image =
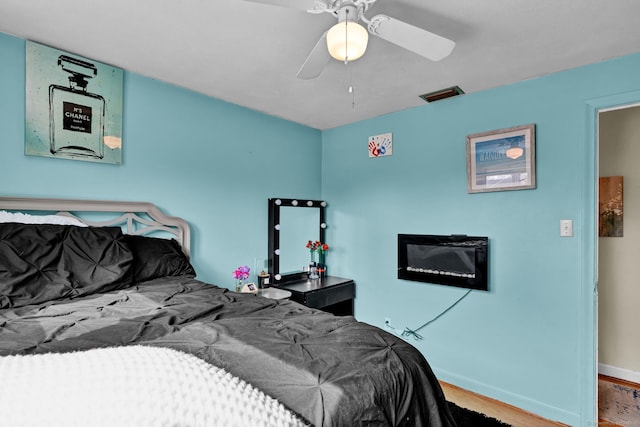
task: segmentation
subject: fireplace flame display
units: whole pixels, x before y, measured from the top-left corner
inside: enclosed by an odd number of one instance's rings
[[[488,237],[474,237],[463,235],[418,235],[398,234],[398,278],[408,280],[481,290],[488,290],[487,269]]]

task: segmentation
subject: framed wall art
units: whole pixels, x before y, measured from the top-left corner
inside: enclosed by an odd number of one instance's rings
[[[520,126],[469,135],[466,140],[467,174],[467,192],[472,193],[498,191],[532,189],[536,187],[535,138],[535,124]]]
[[[26,97],[25,154],[55,158],[62,158],[114,164],[122,164],[122,126],[123,70],[99,62],[33,42],[26,41]]]
[[[614,176],[610,177],[599,177],[599,237],[623,237],[623,219],[624,215],[623,202],[623,176]]]
[[[392,155],[393,151],[393,137],[392,133],[379,134],[381,135],[370,136],[368,139],[368,152],[370,158],[388,156]]]

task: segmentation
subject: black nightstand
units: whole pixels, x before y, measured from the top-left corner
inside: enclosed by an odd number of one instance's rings
[[[274,287],[285,290],[290,291],[292,295],[290,299],[312,308],[317,308],[336,315],[353,315],[353,309],[355,294],[355,285],[354,280],[331,276],[327,276],[321,279],[296,281],[275,285]]]

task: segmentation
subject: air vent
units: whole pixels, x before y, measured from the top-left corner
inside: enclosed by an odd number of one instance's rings
[[[419,96],[422,99],[427,102],[432,102],[452,97],[460,95],[465,93],[461,88],[457,86],[452,87],[440,90]]]

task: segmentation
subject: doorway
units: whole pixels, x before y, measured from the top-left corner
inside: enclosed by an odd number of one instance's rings
[[[631,414],[621,411],[622,406],[627,406],[634,396],[633,383],[640,384],[640,361],[637,356],[640,352],[640,330],[636,327],[635,314],[640,298],[640,289],[635,271],[635,265],[640,256],[640,169],[637,161],[640,157],[640,104],[636,103],[599,109],[597,114],[596,177],[621,177],[616,185],[621,192],[622,198],[607,204],[603,194],[597,204],[600,211],[620,218],[622,226],[618,233],[611,233],[604,230],[596,237],[597,281],[598,285],[596,334],[597,338],[597,370],[600,375],[630,382],[630,387],[606,380],[597,381],[600,413],[604,420],[627,425],[630,419],[636,419],[640,414]]]

